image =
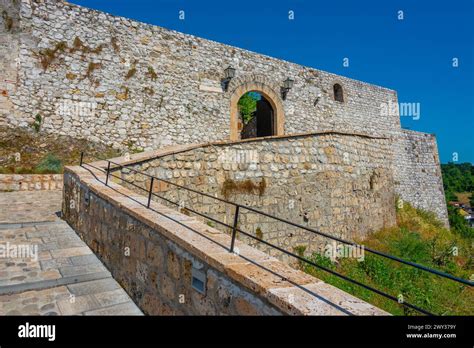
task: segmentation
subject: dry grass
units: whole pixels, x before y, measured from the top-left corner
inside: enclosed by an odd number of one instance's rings
[[[127,73],[125,77],[126,81],[127,80],[131,78],[136,74],[137,70],[135,67],[132,67]]]
[[[104,44],[100,44],[96,47],[95,48],[91,48],[84,44],[82,40],[78,37],[76,37],[73,42],[73,46],[70,50],[71,54],[78,51],[83,53],[84,54],[90,53],[97,54],[101,53],[103,49],[105,46]]]
[[[121,92],[117,92],[116,94],[116,98],[122,101],[128,100],[130,96],[130,92],[129,88],[125,86],[121,86]]]
[[[2,16],[4,20],[4,24],[5,28],[9,33],[12,30],[13,26],[14,23],[12,18],[11,17],[10,18],[8,14],[5,10],[2,12]]]
[[[40,51],[38,54],[40,58],[40,63],[43,68],[44,71],[46,71],[48,67],[52,64],[54,60],[58,57],[59,53],[60,53],[64,52],[67,48],[67,43],[65,42],[58,42],[52,49],[50,48],[45,49]]]
[[[115,53],[118,53],[120,51],[120,47],[118,43],[118,39],[116,37],[112,37],[111,40],[111,44],[113,49]]]
[[[90,62],[89,64],[86,72],[85,77],[90,79],[92,76],[93,72],[101,67],[101,64],[99,63]]]
[[[461,193],[455,193],[457,200],[463,204],[469,205],[470,203],[471,192],[463,192]]]
[[[246,194],[250,194],[262,196],[264,194],[266,187],[266,182],[264,178],[257,184],[253,182],[253,181],[249,179],[242,181],[235,181],[231,179],[227,178],[224,182],[222,186],[221,192],[225,199],[229,198],[231,194],[237,193]]]
[[[84,139],[77,139],[67,136],[60,136],[53,134],[37,133],[32,130],[17,128],[12,128],[0,127],[0,172],[5,173],[32,173],[35,169],[48,154],[51,154],[58,158],[63,165],[78,164],[81,152],[88,154],[105,158],[115,157],[120,155],[120,151],[108,146],[102,144],[92,143]],[[92,160],[92,157],[85,159]]]

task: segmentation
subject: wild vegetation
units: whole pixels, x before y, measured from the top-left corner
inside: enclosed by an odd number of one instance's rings
[[[152,66],[148,66],[146,75],[152,80],[154,81],[156,80],[158,76],[156,72],[155,71]]]
[[[80,154],[82,151],[93,156],[97,156],[105,158],[119,156],[120,151],[104,145],[90,142],[85,139],[77,139],[67,136],[60,136],[38,132],[43,118],[35,117],[35,121],[32,125],[32,130],[25,129],[0,127],[0,174],[22,174],[61,173],[65,165],[79,164]],[[91,160],[94,158],[90,157],[85,160]]]
[[[397,207],[397,226],[379,231],[366,239],[358,242],[368,247],[466,279],[474,280],[474,230],[459,213],[459,208],[448,205],[450,229],[446,228],[433,214],[413,207],[405,202],[401,208]],[[459,283],[424,272],[365,252],[364,261],[360,262],[353,258],[342,258],[334,262],[323,254],[314,253],[309,258],[317,264],[329,268],[349,277],[436,314],[443,315],[474,315],[474,290]],[[413,315],[418,313],[381,296],[305,263],[300,263],[300,267],[307,272],[395,315]],[[446,201],[459,201],[462,196],[465,202],[473,206],[474,178],[474,166],[469,163],[457,164],[449,163],[441,166],[446,197]],[[300,248],[296,252],[302,255],[305,250]]]
[[[474,315],[474,290],[462,284],[365,252],[363,262],[353,258],[340,258],[334,262],[324,254],[314,252],[309,258],[317,264],[326,267],[353,279],[389,294],[399,299],[414,304],[437,315]],[[463,278],[472,280],[474,274],[473,253],[474,238],[472,233],[467,235],[456,228],[447,229],[432,213],[417,209],[405,203],[402,208],[397,208],[397,226],[381,230],[364,240],[357,241],[365,246]],[[415,315],[419,313],[386,298],[305,263],[300,263],[301,268],[308,273],[383,309],[395,315]]]
[[[73,42],[72,47],[68,47],[68,43],[64,41],[58,42],[51,48],[47,48],[40,51],[36,53],[39,59],[44,71],[46,71],[51,64],[58,58],[60,54],[66,52],[68,49],[70,53],[80,52],[82,60],[84,60],[87,54],[100,54],[106,45],[105,44],[101,44],[94,48],[89,47],[83,43],[79,37],[76,37]]]
[[[467,198],[469,197],[470,205],[474,207],[474,166],[470,163],[465,163],[459,164],[449,163],[447,164],[442,164],[441,167],[442,171],[444,188],[447,201],[455,201],[459,200],[459,195],[463,193],[468,193]]]
[[[446,199],[447,202],[452,201],[458,201],[463,204],[473,207],[474,205],[474,166],[469,163],[456,164],[451,163],[441,165],[443,177],[443,181]],[[473,236],[474,232],[474,229],[469,227],[464,218],[460,213],[460,208],[448,205],[448,213],[450,226],[460,234],[464,236]]]

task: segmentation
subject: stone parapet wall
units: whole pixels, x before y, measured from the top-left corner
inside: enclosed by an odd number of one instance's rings
[[[273,258],[239,241],[235,242],[240,254],[229,253],[230,237],[201,222],[155,202],[151,202],[151,209],[146,209],[146,197],[141,196],[111,181],[108,188],[104,185],[105,177],[100,171],[78,167],[66,167],[64,176],[63,215],[65,219],[98,256],[144,313],[154,315],[364,315],[387,315],[387,313],[336,288],[304,273],[293,269]]]
[[[63,174],[0,174],[0,191],[27,191],[50,190],[61,190],[63,187]]]
[[[395,156],[394,165],[395,190],[401,199],[409,203],[418,208],[435,213],[438,218],[447,226],[449,225],[448,216],[439,158],[435,135],[407,130],[402,130],[398,141],[394,143]]]
[[[260,140],[205,145],[133,164],[128,167],[216,197],[255,208],[272,215],[315,229],[333,236],[353,240],[362,239],[371,232],[395,225],[395,198],[391,168],[392,154],[388,139],[337,133],[324,133],[272,138]],[[296,247],[304,246],[309,253],[331,241],[309,232],[241,208],[239,219],[239,229],[293,252]],[[157,195],[177,203],[181,211],[189,213],[193,210],[227,224],[233,224],[234,206],[206,197],[201,196],[159,181],[155,181],[154,191]],[[132,184],[122,183],[136,192],[145,195],[151,179],[128,169],[123,169],[119,175]],[[276,250],[239,234],[248,243],[276,256],[282,254]],[[209,224],[228,232],[227,228],[209,220]],[[154,197],[158,202],[167,203],[162,198]]]

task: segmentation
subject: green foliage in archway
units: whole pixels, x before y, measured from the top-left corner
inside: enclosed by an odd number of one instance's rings
[[[239,99],[238,106],[240,114],[245,124],[247,124],[255,115],[257,108],[257,101],[260,100],[261,96],[258,92],[247,92]]]

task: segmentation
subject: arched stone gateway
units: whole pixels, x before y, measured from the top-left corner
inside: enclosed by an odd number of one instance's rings
[[[241,139],[241,132],[244,126],[241,118],[239,114],[238,103],[240,98],[247,92],[258,92],[269,104],[272,110],[271,124],[271,132],[265,135],[284,135],[284,111],[281,98],[275,90],[265,83],[254,81],[249,81],[242,83],[233,89],[230,100],[230,140],[237,140]]]

